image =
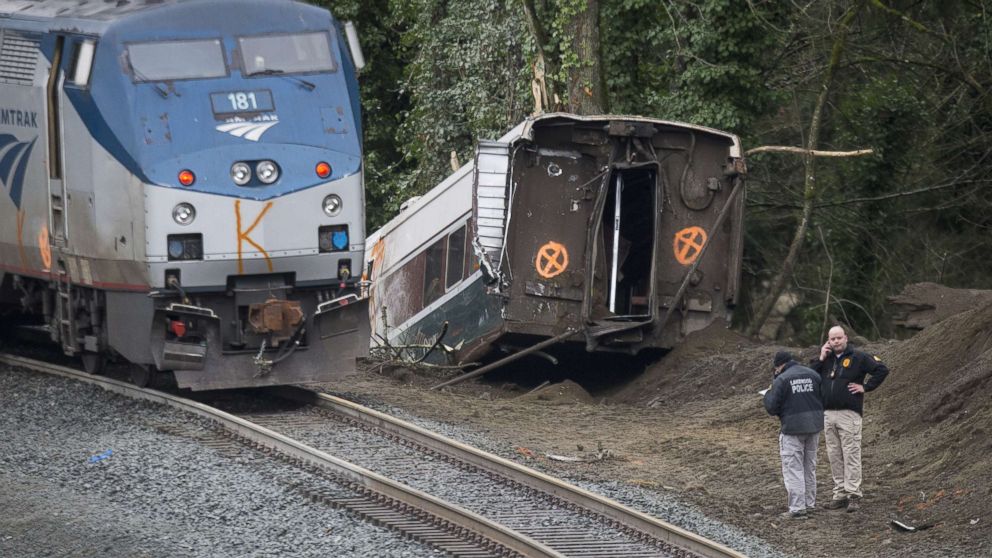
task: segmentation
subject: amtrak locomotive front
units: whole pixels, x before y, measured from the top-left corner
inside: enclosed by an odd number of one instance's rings
[[[33,316],[34,326],[96,372],[109,356],[132,362],[134,379],[142,384],[158,371],[172,371],[180,388],[205,389],[324,381],[351,372],[368,347],[367,305],[358,293],[365,237],[360,114],[355,65],[344,28],[324,9],[285,0],[141,0],[122,3],[14,0],[0,7],[0,248],[0,309],[9,323],[15,314]]]

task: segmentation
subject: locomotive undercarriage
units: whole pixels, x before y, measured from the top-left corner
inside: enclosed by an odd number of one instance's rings
[[[18,275],[12,275],[10,286],[18,300],[20,313],[25,318],[20,325],[21,333],[36,338],[43,337],[60,345],[67,356],[80,356],[85,369],[94,374],[102,371],[107,359],[107,339],[104,325],[105,299],[101,291],[93,288],[73,286],[58,280],[49,281]]]
[[[367,302],[359,299],[355,283],[342,283],[330,288],[295,288],[289,276],[275,275],[232,277],[224,292],[186,293],[176,288],[157,293],[150,337],[150,350],[157,368],[172,370],[179,386],[195,389],[218,389],[242,385],[270,385],[327,380],[327,370],[340,370],[342,375],[354,370],[354,359],[367,354]]]
[[[368,354],[367,301],[359,299],[355,281],[326,288],[297,289],[281,275],[233,278],[227,289],[217,292],[186,293],[181,287],[150,293],[118,293],[12,274],[6,286],[18,301],[21,316],[31,317],[20,324],[21,333],[58,343],[66,355],[79,357],[88,373],[101,373],[109,360],[127,363],[132,381],[140,385],[174,379],[178,386],[194,389],[221,389],[243,385],[273,385],[327,380],[327,370],[340,370],[342,375],[354,370],[354,359]]]

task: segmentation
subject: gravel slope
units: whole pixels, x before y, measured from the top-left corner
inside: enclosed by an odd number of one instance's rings
[[[325,482],[241,448],[208,448],[198,440],[212,440],[212,433],[196,420],[172,409],[134,402],[99,389],[58,378],[42,376],[0,365],[0,518],[0,557],[45,556],[159,557],[368,556],[413,557],[441,555],[433,549],[404,540],[389,531],[367,524],[347,513],[312,504],[286,490],[287,483],[302,482],[313,484]]]

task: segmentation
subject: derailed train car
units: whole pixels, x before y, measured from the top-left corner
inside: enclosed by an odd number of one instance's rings
[[[324,381],[355,370],[355,359],[368,351],[367,307],[359,298],[354,267],[361,267],[364,240],[361,128],[355,69],[343,28],[324,9],[286,0],[133,0],[129,2],[80,2],[65,0],[5,0],[0,11],[0,305],[5,326],[15,321],[48,334],[68,355],[80,355],[88,370],[98,371],[108,355],[131,362],[135,381],[145,383],[155,371],[173,371],[180,387],[203,389]]]
[[[565,347],[581,345],[588,351],[638,352],[648,348],[666,349],[719,318],[728,318],[738,296],[741,263],[744,161],[736,135],[698,126],[639,117],[550,114],[527,120],[495,142],[480,142],[474,162],[466,164],[368,238],[366,257],[372,269],[371,316],[375,338],[399,345],[435,340],[448,322],[442,342],[458,361],[473,359],[497,343],[519,348],[558,338]]]

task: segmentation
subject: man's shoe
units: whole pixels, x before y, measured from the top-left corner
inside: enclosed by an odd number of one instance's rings
[[[787,511],[779,514],[782,518],[798,520],[804,520],[809,518],[805,510],[795,511],[797,512]]]
[[[835,510],[843,508],[848,506],[849,502],[847,498],[841,499],[834,499],[824,505],[823,508],[830,510]]]
[[[848,499],[847,508],[847,512],[857,512],[860,508],[860,504],[859,502],[860,498],[854,497]]]

